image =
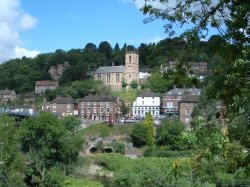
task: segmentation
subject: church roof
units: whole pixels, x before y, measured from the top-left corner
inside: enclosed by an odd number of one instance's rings
[[[123,73],[125,69],[125,67],[123,66],[106,66],[104,67],[100,67],[93,73],[95,74],[110,73]]]

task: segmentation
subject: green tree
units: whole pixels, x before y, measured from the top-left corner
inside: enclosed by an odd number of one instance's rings
[[[149,88],[152,92],[159,93],[164,93],[166,90],[168,86],[168,80],[165,79],[161,74],[157,72],[158,73],[153,73],[149,78],[146,83],[145,88]]]
[[[123,88],[125,88],[127,86],[127,82],[126,84],[125,80],[123,76],[122,79],[121,83]]]
[[[191,0],[189,1],[178,1],[174,4],[169,4],[169,0],[165,0],[159,1],[163,6],[154,7],[150,0],[149,2],[145,0],[145,4],[142,10],[144,14],[149,14],[148,18],[144,20],[146,23],[152,21],[156,19],[161,19],[169,21],[165,26],[166,31],[171,35],[175,34],[176,27],[173,25],[176,25],[181,28],[191,24],[194,26],[190,29],[185,30],[186,35],[199,35],[204,38],[210,27],[214,27],[223,35],[233,39],[236,42],[241,45],[247,42],[249,43],[250,28],[249,23],[249,2],[244,0],[236,1],[232,0],[222,1]],[[223,27],[224,23],[227,26],[226,31]],[[195,9],[193,7],[202,7]],[[231,16],[224,16],[229,15]]]
[[[121,142],[116,142],[112,144],[112,146],[114,150],[115,153],[119,153],[124,155],[125,153],[125,145]]]
[[[31,184],[43,184],[47,179],[45,178],[50,169],[54,167],[58,167],[66,172],[71,169],[71,165],[77,161],[79,155],[79,151],[83,148],[82,147],[84,140],[79,131],[78,130],[79,125],[79,121],[71,117],[59,120],[57,117],[50,113],[41,113],[36,118],[32,118],[24,121],[21,131],[21,140],[22,150],[26,153],[29,160],[29,170],[28,175],[31,180],[28,182]]]
[[[146,115],[146,116],[144,120],[143,124],[147,129],[146,139],[147,145],[153,145],[154,141],[154,127],[153,118],[150,112],[149,111]]]
[[[104,41],[100,43],[98,48],[98,52],[100,53],[104,53],[107,59],[110,60],[111,60],[112,47],[111,46],[107,41]]]
[[[146,145],[147,145],[147,134],[148,130],[146,126],[144,124],[140,123],[136,124],[135,124],[130,135],[132,142],[135,147],[140,147]]]
[[[97,48],[95,44],[91,43],[87,43],[84,49],[84,52],[96,52],[97,50]]]
[[[165,120],[161,122],[161,123],[157,129],[156,132],[156,136],[155,140],[157,145],[160,146],[168,146],[173,150],[178,150],[182,149],[181,144],[181,135],[185,128],[185,127],[182,123],[178,121],[173,121]]]
[[[114,49],[114,51],[120,51],[120,48],[118,43],[116,43]]]
[[[138,86],[138,84],[136,80],[132,80],[130,84],[130,85],[132,89],[136,89]]]
[[[1,115],[0,118],[0,186],[18,186],[22,187],[27,185],[24,184],[24,174],[26,170],[26,163],[25,158],[20,151],[19,136],[18,130],[19,130],[16,126],[16,121],[15,123],[14,119],[4,115]]]

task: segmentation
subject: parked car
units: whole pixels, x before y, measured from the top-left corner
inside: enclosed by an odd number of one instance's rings
[[[156,119],[154,120],[153,121],[153,122],[155,126],[159,126],[160,124],[160,120]]]
[[[125,120],[125,118],[119,118],[118,121],[119,124],[124,124]]]
[[[140,122],[140,120],[136,118],[129,118],[131,119],[126,119],[125,118],[124,123],[136,123]]]

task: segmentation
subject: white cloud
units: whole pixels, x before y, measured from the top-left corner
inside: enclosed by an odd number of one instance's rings
[[[21,56],[33,57],[39,53],[39,52],[35,50],[31,51],[25,49],[20,46],[21,40],[20,41],[19,31],[22,30],[26,30],[31,28],[35,26],[37,22],[37,19],[33,17],[22,9],[21,6],[20,0],[1,0],[0,13],[0,63],[4,62],[5,61],[14,58],[23,57]]]
[[[18,45],[15,49],[15,52],[17,56],[21,57],[25,56],[28,57],[32,57],[32,58],[38,55],[40,52],[36,50],[33,50],[31,51],[24,48],[18,47]]]

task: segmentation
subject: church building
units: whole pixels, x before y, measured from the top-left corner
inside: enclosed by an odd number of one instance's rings
[[[136,52],[132,51],[130,52],[126,52],[125,57],[125,66],[110,66],[100,67],[93,73],[94,80],[98,80],[102,81],[107,85],[109,85],[113,91],[120,91],[122,88],[122,80],[124,79],[125,82],[129,85],[134,80],[138,82],[139,68],[139,56]]]

